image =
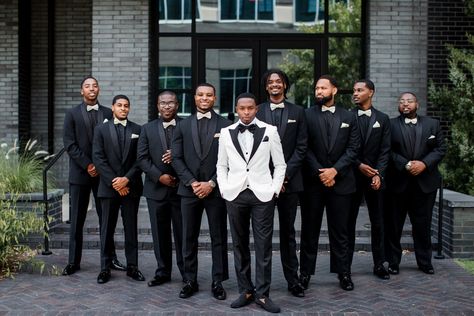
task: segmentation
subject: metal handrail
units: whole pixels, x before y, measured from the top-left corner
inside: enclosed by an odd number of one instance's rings
[[[443,179],[441,176],[439,192],[438,211],[438,240],[437,251],[437,255],[434,256],[435,259],[444,259],[445,257],[442,253],[442,241],[443,215],[443,207],[444,209],[443,202]]]
[[[64,153],[67,150],[63,147],[49,162],[43,169],[43,195],[44,211],[43,215],[44,223],[44,230],[45,234],[44,241],[44,250],[42,251],[42,255],[50,255],[53,253],[49,249],[49,233],[48,216],[49,206],[48,208],[47,187],[47,173],[50,168],[55,164]]]

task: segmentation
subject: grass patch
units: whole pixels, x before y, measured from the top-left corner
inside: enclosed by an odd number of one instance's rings
[[[455,262],[465,269],[465,270],[474,275],[474,260],[462,259],[456,259]]]

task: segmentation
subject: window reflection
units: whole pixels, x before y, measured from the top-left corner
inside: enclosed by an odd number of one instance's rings
[[[220,0],[220,20],[273,20],[274,0]]]
[[[233,69],[231,70],[220,70],[220,102],[219,100],[220,108],[220,113],[223,114],[231,113],[235,112],[235,100],[238,95],[242,93],[250,91],[250,85],[252,77],[251,73],[251,69]]]

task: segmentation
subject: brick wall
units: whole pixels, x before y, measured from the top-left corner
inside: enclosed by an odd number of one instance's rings
[[[101,95],[100,100],[103,105],[110,105],[115,94],[125,94],[130,98],[131,106],[130,119],[140,124],[146,123],[148,119],[148,74],[149,68],[148,59],[148,22],[149,12],[148,0],[137,0],[119,1],[106,0],[102,1],[94,1],[93,7],[92,54],[92,73],[97,76],[101,87]]]
[[[0,126],[0,142],[7,141],[9,142],[18,137],[18,0],[5,0],[0,2],[0,73],[2,74],[0,77],[0,111],[2,114],[2,118],[7,118]]]
[[[421,107],[421,113],[426,113],[427,85],[427,76],[426,72],[427,62],[426,50],[427,46],[427,14],[428,0],[411,1],[405,0],[370,0],[369,11],[367,65],[368,78],[374,81],[376,88],[374,103],[377,107],[392,117],[398,115],[397,106],[397,98],[402,91],[412,91],[417,94]]]

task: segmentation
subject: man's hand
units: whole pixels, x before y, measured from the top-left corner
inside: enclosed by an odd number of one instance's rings
[[[423,172],[426,168],[426,166],[424,162],[416,160],[412,160],[410,169],[408,171],[414,176],[416,176]]]
[[[119,195],[121,196],[125,196],[129,194],[129,188],[127,187],[122,188],[124,189],[118,190]]]
[[[337,174],[337,170],[334,168],[321,168],[323,169],[319,169],[320,175],[319,173],[319,178],[320,180],[325,186],[330,187],[334,185],[335,184],[335,180],[334,179]]]
[[[162,174],[159,179],[160,183],[161,183],[167,186],[172,187],[176,187],[177,185],[177,178],[172,176],[168,174]]]
[[[92,177],[97,177],[99,174],[97,170],[96,169],[95,165],[91,163],[87,166],[87,170],[88,174]]]
[[[117,177],[112,180],[112,186],[116,191],[120,191],[121,190],[127,186],[129,182],[129,179],[126,177]]]
[[[371,178],[379,174],[378,170],[373,168],[367,164],[361,163],[358,168],[364,176]]]
[[[162,156],[162,162],[166,164],[170,164],[172,161],[172,159],[171,150],[168,149]]]
[[[381,180],[379,175],[376,175],[372,177],[371,188],[374,190],[379,190],[381,186]]]
[[[211,193],[213,189],[209,182],[200,182],[196,181],[191,184],[194,194],[201,199],[206,197]]]

